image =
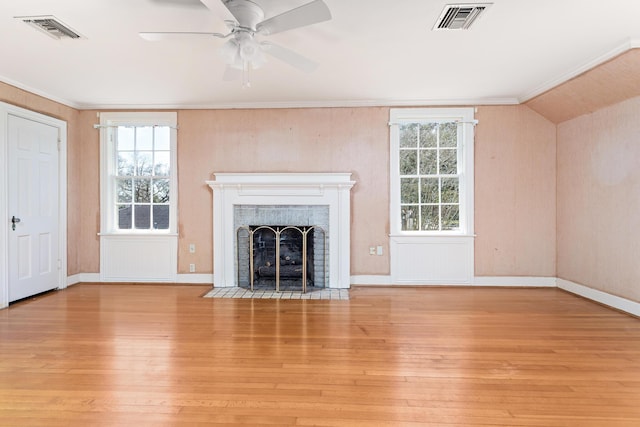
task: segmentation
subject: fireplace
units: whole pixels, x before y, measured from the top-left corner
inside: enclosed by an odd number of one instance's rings
[[[263,277],[257,277],[249,266],[249,237],[252,231],[261,226],[281,230],[287,227],[296,227],[308,233],[307,242],[312,238],[313,260],[309,265],[306,284],[328,288],[350,288],[350,190],[354,184],[349,173],[280,173],[263,174],[243,173],[217,173],[214,181],[206,182],[213,190],[214,287],[240,286],[250,287],[251,278],[268,280],[269,268],[262,268]],[[282,280],[301,281],[301,277],[288,277]],[[275,259],[271,265],[275,269]]]

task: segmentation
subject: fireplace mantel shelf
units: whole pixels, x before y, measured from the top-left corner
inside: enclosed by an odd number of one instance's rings
[[[227,186],[262,186],[267,187],[290,186],[346,186],[350,187],[354,185],[356,181],[350,181],[351,173],[216,173],[214,181],[205,182],[212,187]]]
[[[235,232],[233,222],[233,207],[239,205],[324,205],[329,207],[329,284],[329,288],[350,288],[350,191],[354,184],[349,173],[214,173],[215,180],[205,182],[213,189],[214,286],[219,287],[237,286],[237,274],[234,255],[235,251]]]

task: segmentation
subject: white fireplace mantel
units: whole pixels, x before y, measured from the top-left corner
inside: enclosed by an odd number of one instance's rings
[[[233,219],[234,205],[329,205],[329,260],[329,288],[350,288],[350,191],[354,184],[349,173],[215,173],[215,180],[206,182],[213,190],[214,287],[232,287],[237,285],[235,242],[236,234]]]

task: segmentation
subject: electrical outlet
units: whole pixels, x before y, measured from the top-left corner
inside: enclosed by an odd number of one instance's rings
[[[189,272],[193,273],[194,271],[195,273],[196,269],[195,264],[191,263],[193,264],[189,264]]]
[[[369,250],[369,254],[371,255],[375,255],[376,253],[376,248],[374,247],[370,247]]]
[[[383,255],[383,246],[379,246],[381,245],[377,246],[377,249],[376,254],[379,256]]]
[[[196,249],[195,248],[195,243],[194,245],[193,243],[189,245],[189,252],[191,253],[195,253]]]

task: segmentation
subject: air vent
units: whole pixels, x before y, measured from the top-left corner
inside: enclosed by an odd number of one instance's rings
[[[446,5],[432,30],[464,30],[469,29],[474,22],[481,16],[492,3],[486,3],[482,4],[452,4]]]
[[[79,33],[72,29],[55,17],[50,15],[45,16],[26,16],[16,17],[29,25],[56,39],[61,39],[65,38],[78,39],[83,37]]]

